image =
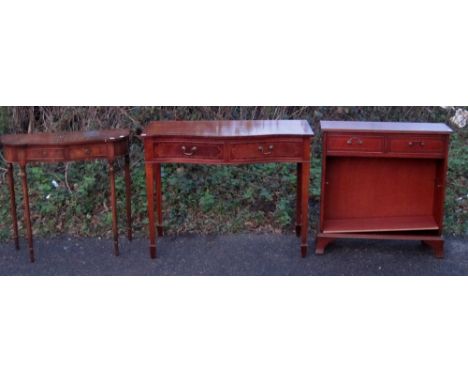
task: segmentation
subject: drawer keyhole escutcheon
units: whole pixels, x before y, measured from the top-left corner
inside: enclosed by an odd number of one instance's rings
[[[268,150],[270,151],[265,151],[264,147],[262,146],[264,145],[259,145],[258,150],[264,154],[264,155],[268,155],[272,154],[274,148],[274,144],[273,146],[272,144],[268,146]]]
[[[191,147],[191,148],[188,152],[186,146],[182,146],[181,148],[184,155],[188,156],[192,156],[194,154],[197,149],[197,147],[195,146]]]
[[[363,143],[364,142],[360,139],[355,137],[351,137],[347,142],[348,145],[352,145],[353,143],[354,142],[358,144],[358,145],[362,145]]]
[[[89,156],[91,153],[90,149],[89,148],[85,148],[87,149],[84,149],[84,153]]]

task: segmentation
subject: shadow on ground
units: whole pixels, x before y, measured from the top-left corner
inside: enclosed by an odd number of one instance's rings
[[[450,238],[445,243],[445,259],[441,260],[434,257],[430,248],[423,246],[418,242],[400,241],[374,241],[346,240],[335,242],[328,247],[325,255],[317,256],[313,254],[314,243],[310,242],[309,256],[302,260],[299,254],[299,241],[294,235],[269,235],[241,234],[221,236],[204,236],[192,235],[161,238],[158,242],[158,259],[150,260],[148,250],[148,240],[139,238],[130,243],[124,238],[121,239],[121,256],[114,257],[111,240],[103,240],[95,238],[79,238],[61,237],[50,239],[39,239],[35,240],[36,260],[34,264],[29,263],[25,242],[22,242],[20,251],[14,251],[12,243],[0,243],[0,275],[468,275],[468,239],[458,238]]]

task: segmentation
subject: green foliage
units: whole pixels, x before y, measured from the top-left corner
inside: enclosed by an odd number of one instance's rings
[[[1,106],[0,107],[0,134],[3,134],[7,132],[8,118],[8,112],[7,107]]]
[[[267,164],[261,165],[219,166],[185,165],[166,165],[162,166],[164,224],[170,233],[194,232],[287,231],[292,232],[294,226],[296,181],[296,166],[291,164]],[[307,119],[313,124],[316,135],[313,146],[312,179],[310,186],[311,230],[315,229],[321,185],[321,152],[319,119],[376,120],[448,122],[450,112],[436,107],[133,107],[111,108],[106,107],[78,108],[34,107],[35,130],[53,131],[121,127],[141,128],[147,121],[155,119],[253,119],[297,118]],[[32,220],[35,234],[52,235],[63,233],[79,235],[110,235],[112,218],[110,209],[108,167],[104,161],[52,165],[28,166]],[[466,129],[456,129],[451,139],[445,225],[448,234],[468,234],[468,135]],[[143,150],[140,140],[136,139],[131,144],[132,198],[133,227],[137,235],[147,235],[146,186]],[[0,108],[0,132],[24,132],[28,125],[29,108]],[[11,221],[9,209],[9,195],[3,170],[0,174],[0,240],[10,239]],[[125,187],[121,163],[117,163],[116,184],[120,230],[124,231],[125,224]],[[20,230],[22,230],[22,193],[18,175],[15,171],[17,201]],[[0,160],[0,170],[6,164]],[[53,186],[52,180],[58,183],[58,187]]]
[[[455,234],[468,235],[468,221],[467,217],[468,213],[468,132],[466,131],[457,131],[457,133],[452,135],[451,139],[448,174],[448,183],[446,199],[445,222],[447,231]]]

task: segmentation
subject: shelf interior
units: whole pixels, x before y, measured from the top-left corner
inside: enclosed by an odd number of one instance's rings
[[[323,233],[350,233],[416,231],[438,230],[440,226],[436,211],[441,199],[438,195],[437,180],[441,162],[433,159],[405,158],[378,158],[328,157],[326,165],[325,194],[322,228]]]
[[[342,219],[329,219],[324,221],[323,233],[340,233],[363,232],[375,232],[398,231],[409,231],[432,230],[437,230],[439,227],[433,216],[403,216],[401,217],[352,218]]]

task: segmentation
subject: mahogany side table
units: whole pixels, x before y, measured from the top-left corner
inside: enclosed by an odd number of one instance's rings
[[[296,234],[301,237],[301,253],[304,258],[307,253],[308,213],[308,196],[310,177],[310,149],[313,132],[308,122],[304,120],[251,120],[247,121],[156,121],[148,124],[141,135],[144,143],[149,223],[150,253],[152,258],[156,258],[156,238],[154,204],[154,197],[156,196],[158,236],[163,234],[162,220],[161,163],[228,164],[229,165],[255,163],[280,162],[288,162],[297,163]]]
[[[131,219],[131,184],[129,164],[129,129],[113,129],[96,131],[53,133],[18,134],[5,135],[0,137],[0,141],[4,146],[4,153],[7,164],[7,176],[10,190],[11,212],[13,223],[13,231],[16,249],[19,249],[18,230],[13,172],[13,163],[19,164],[24,198],[24,217],[28,241],[30,261],[34,262],[33,236],[31,225],[26,167],[28,163],[41,163],[79,161],[102,159],[107,160],[109,164],[109,171],[111,203],[112,208],[114,251],[115,255],[119,255],[116,203],[115,178],[114,162],[120,157],[125,157],[124,170],[125,174],[126,194],[127,230],[128,239],[132,240]]]
[[[442,236],[448,153],[450,128],[442,123],[349,122],[343,121],[321,121],[321,129],[323,133],[322,176],[320,214],[320,224],[316,242],[316,254],[323,254],[326,246],[335,239],[346,238],[379,239],[420,240],[434,249],[436,257],[440,258],[444,256],[443,248],[444,240]]]

